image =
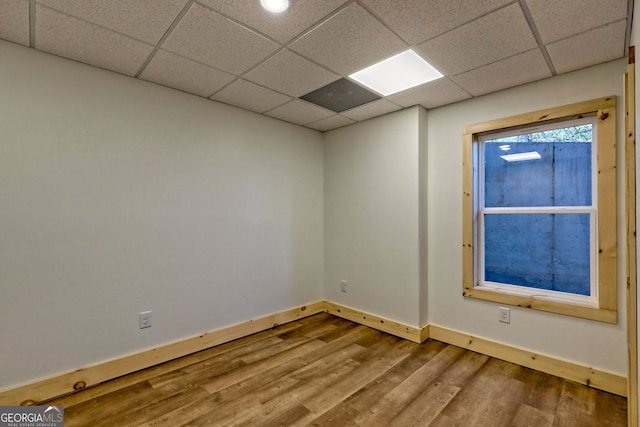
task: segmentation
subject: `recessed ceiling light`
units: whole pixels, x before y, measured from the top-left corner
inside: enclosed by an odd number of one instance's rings
[[[264,9],[270,12],[276,13],[280,13],[286,10],[289,6],[289,0],[259,0]]]
[[[352,79],[372,89],[385,96],[411,88],[442,77],[444,76],[416,53],[410,49],[406,51],[368,67],[349,76]]]

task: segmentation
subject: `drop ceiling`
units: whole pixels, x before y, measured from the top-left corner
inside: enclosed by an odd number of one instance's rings
[[[366,0],[292,0],[289,10],[278,15],[263,11],[258,0],[0,0],[0,38],[45,52],[238,107],[321,131],[329,130],[416,105],[429,109],[624,57],[629,40],[632,0]],[[336,113],[302,99],[306,95],[341,79],[348,79],[348,75],[409,48],[413,49],[446,76],[440,79]]]

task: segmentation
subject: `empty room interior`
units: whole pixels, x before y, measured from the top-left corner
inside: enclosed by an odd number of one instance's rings
[[[636,259],[635,47],[640,39],[630,0],[448,0],[289,0],[286,10],[267,10],[260,0],[0,0],[0,337],[0,406],[61,405],[68,425],[540,425],[638,425],[638,389]]]

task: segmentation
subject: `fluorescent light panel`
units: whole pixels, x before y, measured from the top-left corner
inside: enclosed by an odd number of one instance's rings
[[[522,161],[540,159],[541,155],[535,151],[533,152],[529,152],[510,154],[499,156],[508,162]]]
[[[350,78],[367,87],[385,96],[393,94],[428,82],[443,77],[443,75],[411,49],[368,67],[349,76]]]

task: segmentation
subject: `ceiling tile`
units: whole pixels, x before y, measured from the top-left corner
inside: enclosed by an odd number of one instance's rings
[[[29,2],[24,0],[0,0],[0,9],[3,13],[0,13],[0,38],[27,46],[29,46],[30,41],[29,20]]]
[[[249,72],[244,77],[247,79],[291,96],[298,97],[327,84],[340,78],[341,77],[286,49],[279,52],[275,55]]]
[[[450,77],[456,84],[474,96],[477,96],[553,76],[542,54],[538,48],[534,50],[505,59],[483,67],[478,68],[456,76]]]
[[[278,44],[230,20],[207,8],[195,3],[185,15],[164,43],[162,47],[167,50],[233,74],[241,74],[273,53],[280,48]]]
[[[298,0],[291,2],[290,6],[286,11],[279,14],[269,13],[262,8],[257,0],[199,0],[215,10],[263,33],[282,43],[286,43],[326,16],[348,0]]]
[[[85,63],[131,76],[135,75],[152,51],[154,47],[121,35],[104,29],[83,21],[38,5],[36,12],[36,48],[51,53]]]
[[[235,76],[212,68],[165,51],[159,50],[154,56],[140,76],[143,79],[205,97],[208,97],[221,88],[235,79]]]
[[[259,113],[262,113],[285,103],[292,99],[287,96],[255,84],[248,81],[239,79],[215,94],[211,99]]]
[[[544,43],[548,43],[626,18],[628,0],[608,0],[604,2],[600,0],[525,0],[539,33]]]
[[[363,8],[354,2],[320,25],[291,44],[290,48],[304,56],[313,60],[342,75],[346,76],[403,50],[409,47],[405,43]]]
[[[408,44],[418,44],[484,15],[513,1],[514,0],[486,0],[482,1],[452,0],[447,1],[437,0],[361,0],[363,4],[405,40]]]
[[[405,107],[410,107],[416,105],[421,105],[428,109],[459,101],[472,97],[447,78],[442,78],[388,97],[389,100]]]
[[[356,123],[355,121],[339,115],[335,115],[318,121],[307,124],[306,127],[321,131],[326,131],[334,129],[348,125]]]
[[[390,102],[385,99],[381,99],[347,111],[342,112],[341,115],[357,121],[361,121],[402,109],[399,106]]]
[[[442,35],[416,47],[432,65],[445,75],[454,75],[530,50],[538,46],[518,2]]]
[[[0,0],[0,38],[28,45],[31,37],[37,49],[127,75],[136,75],[144,65],[140,78],[252,111],[322,130],[345,123],[364,120],[418,104],[430,109],[479,95],[549,77],[550,73],[527,21],[535,21],[535,31],[539,32],[556,70],[561,73],[624,57],[628,0],[612,0],[603,3],[592,0],[481,0],[292,0],[290,9],[281,15],[265,13],[255,0]],[[336,114],[300,98],[320,88],[344,79],[351,73],[406,50],[411,45],[447,77]]]
[[[154,45],[161,39],[167,29],[185,6],[188,0],[104,0],[38,0],[41,4],[84,20],[97,24],[106,28]]]
[[[548,52],[556,70],[559,73],[564,73],[600,63],[620,58],[625,55],[624,46],[625,42],[626,20],[622,20],[615,23],[550,44],[546,46]]]
[[[264,114],[266,115],[300,125],[305,125],[336,114],[331,111],[325,109],[299,100],[293,100],[293,101],[273,109]]]

